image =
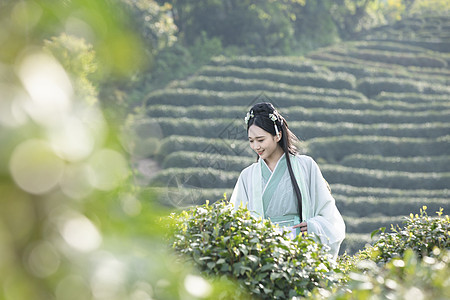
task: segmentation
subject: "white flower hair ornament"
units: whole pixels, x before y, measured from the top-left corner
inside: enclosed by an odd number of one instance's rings
[[[254,117],[253,110],[249,111],[251,112],[247,112],[247,114],[245,118],[244,119],[245,123],[248,125],[249,120]]]
[[[276,121],[278,118],[274,113],[270,113],[272,114],[269,114],[269,118],[274,122],[275,132],[276,130],[276,134],[278,137],[280,133],[279,132],[277,124],[276,126]]]
[[[270,115],[269,113],[269,117],[274,123],[277,119],[277,116],[276,115],[271,113]]]

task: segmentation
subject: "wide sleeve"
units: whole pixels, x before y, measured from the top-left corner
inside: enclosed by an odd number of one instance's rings
[[[234,209],[237,210],[241,204],[244,206],[248,206],[249,200],[248,193],[244,178],[244,172],[242,172],[239,176],[231,196],[230,201],[234,206]]]
[[[345,237],[345,223],[340,213],[335,204],[335,200],[332,195],[324,178],[317,164],[311,158],[309,185],[311,212],[311,217],[305,221],[307,221],[308,231],[314,233],[320,237],[322,243],[330,246],[333,257],[336,258],[338,254],[340,246]]]

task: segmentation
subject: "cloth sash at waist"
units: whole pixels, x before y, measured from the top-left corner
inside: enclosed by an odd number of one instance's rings
[[[278,216],[268,218],[270,219],[272,223],[277,224],[281,227],[291,227],[293,226],[301,223],[298,215],[286,215],[282,216]],[[296,235],[299,235],[301,232],[300,227],[297,227],[296,230]]]

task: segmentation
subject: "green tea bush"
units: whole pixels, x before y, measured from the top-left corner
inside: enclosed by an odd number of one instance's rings
[[[442,57],[438,57],[438,53],[433,56],[429,54],[407,53],[401,53],[389,51],[372,50],[368,50],[360,49],[353,51],[349,49],[344,50],[340,49],[338,51],[334,50],[329,52],[333,54],[344,55],[368,61],[373,61],[380,62],[388,64],[393,64],[405,66],[413,66],[431,68],[447,68],[447,63]]]
[[[401,223],[402,217],[400,216],[390,216],[368,217],[352,217],[344,216],[344,220],[346,225],[346,231],[349,232],[354,233],[367,234],[368,232],[372,232],[381,226],[383,227],[387,227],[393,224],[394,225]]]
[[[347,122],[349,121],[343,122],[331,123],[326,120],[311,122],[309,120],[299,122],[293,121],[289,122],[290,130],[292,131],[300,137],[304,139],[335,136],[388,136],[402,138],[413,138],[419,136],[423,138],[437,138],[445,135],[450,132],[450,123],[430,123],[422,124],[418,123],[414,124],[391,124],[387,123],[371,124],[362,124]]]
[[[339,49],[334,48],[327,48],[321,51],[314,52],[308,56],[314,63],[325,66],[332,71],[338,71],[339,66],[340,67],[345,69],[340,70],[346,73],[344,64],[349,66],[347,72],[358,77],[356,74],[363,76],[367,76],[369,74],[360,68],[367,68],[368,72],[372,71],[376,74],[381,73],[393,74],[386,77],[392,77],[392,75],[396,73],[400,76],[405,75],[409,77],[418,77],[414,74],[420,73],[430,75],[446,76],[445,67],[437,68],[432,68],[424,66],[418,66],[415,64],[405,66],[397,64],[396,65],[376,60],[367,60],[352,56],[346,55],[345,53],[348,49]],[[448,64],[448,63],[443,55],[437,62],[439,64]],[[421,46],[421,44],[410,43],[402,41],[407,45],[416,45]],[[429,45],[429,43],[424,43],[425,47]],[[444,78],[440,77],[440,81]],[[421,80],[421,77],[416,79]],[[390,72],[387,70],[393,70]],[[353,72],[349,70],[354,70]]]
[[[447,155],[450,144],[450,140],[443,137],[435,139],[413,138],[405,138],[381,136],[342,136],[338,137],[315,138],[308,141],[308,153],[310,153],[317,159],[322,158],[331,163],[342,160],[345,156],[352,154],[380,155],[385,156],[400,156],[404,157],[425,156],[436,156]]]
[[[210,76],[217,76],[232,77],[246,79],[264,79],[282,83],[300,85],[341,89],[347,89],[352,90],[355,86],[356,80],[353,75],[346,73],[332,73],[328,74],[312,73],[303,73],[299,72],[297,73],[289,71],[281,71],[270,69],[249,69],[231,66],[222,67],[206,66],[199,71],[199,75]]]
[[[350,255],[356,253],[362,249],[368,244],[370,244],[371,241],[370,234],[366,233],[356,233],[346,232],[346,236],[344,240],[341,245],[339,253],[338,262],[341,258],[340,257],[344,255]]]
[[[217,66],[235,66],[243,68],[252,68],[256,69],[267,68],[277,70],[292,71],[296,72],[321,73],[329,73],[329,70],[323,67],[319,66],[315,64],[310,60],[304,59],[297,57],[288,57],[284,56],[278,57],[246,56],[242,56],[236,57],[231,58],[223,56],[219,56],[212,58],[210,64]]]
[[[160,90],[150,94],[147,98],[146,103],[148,105],[161,104],[182,106],[184,107],[194,105],[213,105],[217,106],[225,104],[235,106],[250,105],[252,100],[262,92],[270,98],[280,106],[294,106],[334,108],[340,108],[344,109],[348,108],[365,109],[376,107],[381,107],[375,102],[371,102],[364,101],[365,97],[361,94],[356,92],[353,94],[359,94],[360,98],[353,97],[346,95],[342,95],[342,97],[328,96],[319,96],[312,94],[297,94],[274,92],[265,89],[256,91],[236,92],[212,91],[197,89],[174,89],[170,89]]]
[[[444,189],[448,187],[448,182],[450,182],[450,172],[442,173],[433,172],[429,173],[389,171],[381,170],[373,170],[361,168],[351,168],[338,165],[332,165],[322,164],[321,167],[322,172],[327,179],[331,182],[356,186],[366,186],[391,188],[402,189],[408,189],[411,185],[419,189]]]
[[[371,100],[378,104],[381,109],[386,110],[397,110],[410,111],[412,112],[446,110],[450,109],[450,102],[448,101],[425,102],[415,103],[402,102],[393,100],[383,101]],[[436,95],[439,96],[441,95]]]
[[[217,138],[222,132],[226,135],[227,127],[231,131],[238,132],[240,128],[244,131],[244,125],[242,119],[239,120],[235,119],[221,119],[218,117],[211,116],[211,119],[205,120],[200,120],[192,118],[152,118],[159,125],[164,136],[177,135],[194,136],[198,136],[212,138]]]
[[[444,135],[450,131],[450,123],[405,124],[361,124],[346,122],[331,123],[327,122],[293,121],[289,121],[290,130],[303,139],[307,139],[320,137],[339,136],[343,135],[348,136],[360,136],[364,135],[375,136],[413,137],[420,136],[423,138],[436,138]],[[241,140],[246,138],[245,129],[242,118],[226,119],[211,116],[211,119],[179,118],[153,118],[153,121],[157,123],[161,129],[163,136],[176,135],[198,136],[212,138],[216,138],[220,133],[231,132],[242,132]]]
[[[450,156],[446,155],[426,157],[427,156],[411,157],[387,157],[379,155],[374,155],[354,154],[345,157],[340,163],[342,166],[346,166],[356,168],[376,169],[380,170],[393,171],[416,172],[450,172]]]
[[[298,237],[293,240],[288,239],[285,233],[277,232],[271,222],[267,220],[263,221],[253,218],[247,209],[241,208],[234,210],[233,206],[226,201],[220,201],[210,205],[198,206],[171,217],[173,221],[173,247],[187,258],[194,261],[200,270],[208,276],[220,277],[224,276],[236,279],[240,286],[257,299],[286,299],[298,296],[310,296],[313,289],[320,288],[330,288],[337,284],[335,265],[326,252],[327,247],[319,244],[313,236]]]
[[[175,168],[165,169],[157,173],[151,180],[151,186],[160,187],[168,186],[169,187],[186,187],[209,188],[231,188],[234,186],[239,175],[239,172],[230,172],[208,168],[196,167],[198,168]]]
[[[336,199],[336,205],[340,211],[345,211],[346,216],[360,217],[362,218],[382,215],[387,217],[406,216],[408,212],[413,211],[419,206],[419,207],[425,202],[429,208],[439,210],[439,208],[448,206],[448,198],[432,198],[422,197],[418,198],[405,196],[406,197],[351,197],[334,194],[334,198]]]
[[[427,198],[440,198],[442,199],[450,197],[450,189],[440,190],[411,189],[404,190],[400,189],[374,188],[375,187],[356,187],[349,185],[336,184],[332,184],[332,190],[334,195],[338,194],[347,197],[373,197],[380,198],[391,197],[398,198],[402,197],[415,198],[426,199],[423,201],[427,201]]]
[[[245,79],[228,76],[207,76],[200,75],[183,80],[171,82],[170,88],[186,88],[213,91],[228,92],[234,92],[243,91],[241,92],[256,91],[258,92],[263,91],[277,92],[282,91],[286,93],[297,94],[319,95],[335,97],[348,97],[354,99],[365,99],[365,96],[356,91],[344,89],[340,89],[325,87],[301,85],[296,85],[293,83],[289,83],[277,82],[272,80],[252,78],[247,78]]]
[[[338,97],[324,96],[320,96],[308,94],[295,94],[284,92],[274,92],[263,90],[258,91],[236,92],[210,91],[206,90],[174,88],[169,88],[156,91],[149,94],[144,102],[147,106],[156,104],[173,105],[184,107],[195,105],[223,106],[225,102],[227,106],[234,106],[251,105],[251,101],[262,91],[280,107],[299,106],[307,108],[338,109],[373,110],[399,110],[405,112],[420,112],[434,110],[446,110],[450,109],[450,103],[442,101],[437,103],[412,103],[393,101],[380,102],[375,100],[368,100],[362,93],[355,92],[354,95],[361,95],[358,99],[344,94]]]
[[[223,155],[227,155],[250,156],[254,157],[254,153],[248,145],[248,142],[243,140],[241,141],[233,140],[224,138],[224,139],[217,138],[215,139],[191,136],[178,136],[174,135],[163,139],[156,155],[156,158],[161,161],[169,154],[178,151],[207,152],[205,153],[217,153]]]
[[[437,213],[438,217],[434,218],[429,217],[426,212],[427,206],[423,206],[420,210],[420,214],[415,215],[411,213],[409,217],[405,217],[404,225],[402,228],[397,225],[396,227],[392,226],[391,233],[386,233],[382,227],[380,236],[373,246],[369,251],[373,251],[376,255],[374,260],[378,262],[387,262],[396,257],[403,257],[406,249],[412,249],[419,257],[432,256],[435,248],[450,250],[450,219],[448,215],[443,216],[443,211],[442,207]],[[377,232],[376,230],[373,234]]]
[[[437,123],[447,123],[450,109],[436,111],[432,110],[403,112],[405,111],[385,110],[381,116],[379,110],[365,110],[343,109],[338,110],[323,108],[307,108],[299,106],[291,106],[282,108],[282,113],[286,115],[288,122],[293,121],[311,121],[322,122],[326,120],[328,123],[347,122],[351,123],[368,124],[384,123],[395,124],[409,123],[412,124]],[[187,107],[183,107],[172,105],[166,105],[156,104],[147,107],[147,116],[154,118],[166,118],[170,117],[175,118],[210,119],[215,117],[219,111],[222,118],[237,118],[242,121],[242,115],[250,108],[244,105],[238,106],[215,106],[195,105]]]
[[[212,153],[194,152],[180,151],[169,154],[163,161],[162,166],[164,169],[171,168],[180,168],[203,167],[207,168],[209,167],[220,170],[240,172],[245,167],[255,162],[256,161],[255,157],[239,156],[233,156],[223,155],[219,153]]]
[[[390,78],[365,78],[358,81],[357,86],[357,90],[365,95],[370,98],[375,96],[379,94],[384,91],[386,92],[407,93],[441,94],[446,94],[450,93],[450,90],[447,86],[423,82],[424,81],[419,81],[407,79],[399,79],[393,80]]]
[[[322,51],[314,52],[307,57],[311,59],[315,62],[321,61],[330,62],[334,63],[347,64],[351,66],[364,66],[368,68],[376,68],[389,69],[390,65],[384,63],[372,61],[367,61],[347,56],[336,54],[338,53],[331,53],[327,48]]]
[[[173,88],[182,88],[189,87],[194,90],[193,86],[201,84],[206,85],[218,85],[217,81],[224,81],[224,85],[228,84],[229,85],[234,84],[235,89],[228,91],[215,91],[212,89],[205,91],[200,88],[201,92],[213,95],[219,95],[228,98],[231,96],[238,96],[242,98],[241,93],[248,93],[253,90],[271,92],[275,93],[282,91],[286,94],[306,94],[308,95],[336,97],[354,99],[366,101],[367,99],[364,95],[359,92],[352,89],[339,89],[326,87],[304,86],[296,84],[288,84],[280,82],[275,82],[267,79],[249,78],[240,78],[221,76],[208,76],[197,75],[197,76],[188,78],[184,80],[176,81],[172,82],[168,87]],[[241,98],[241,105],[244,104]]]
[[[381,101],[399,101],[413,103],[429,102],[440,101],[448,102],[450,99],[450,94],[437,95],[433,94],[433,95],[428,94],[414,93],[396,93],[386,92],[382,92],[374,98]]]
[[[441,69],[435,68],[423,68],[412,66],[410,66],[406,68],[410,73],[414,73],[418,75],[419,76],[423,74],[431,76],[437,76],[443,78],[448,78],[448,77],[450,74],[450,70],[447,68],[439,68]]]
[[[426,68],[415,67],[411,66],[407,67],[389,68],[386,66],[375,66],[364,64],[355,64],[345,61],[336,61],[315,59],[313,61],[317,64],[325,67],[333,72],[342,72],[351,74],[358,78],[371,77],[376,78],[380,77],[385,78],[398,79],[396,78],[419,80],[444,85],[448,84],[448,72],[443,71],[446,69]]]
[[[415,46],[425,48],[435,51],[447,53],[450,48],[450,42],[442,41],[438,42],[430,41],[409,41],[405,40],[401,42],[408,45]]]
[[[397,42],[379,41],[357,41],[348,44],[352,46],[352,48],[368,50],[368,49],[375,50],[387,51],[405,53],[421,53],[427,50],[420,47],[416,47]]]
[[[359,261],[353,257],[346,261],[341,261],[340,267],[343,271],[346,267],[350,269],[348,283],[332,293],[326,290],[321,290],[321,293],[315,293],[314,299],[346,300],[359,299],[448,299],[450,294],[450,269],[448,266],[450,262],[450,251],[435,249],[435,257],[425,257],[421,259],[410,249],[406,250],[403,258],[396,258],[386,264],[378,265],[374,262],[370,260],[365,260]]]
[[[426,212],[427,207],[425,205],[420,211],[420,215],[412,215],[404,221],[405,226],[401,228],[397,225],[390,233],[386,233],[384,228],[381,229],[382,233],[372,246],[368,246],[353,256],[345,254],[340,256],[338,260],[339,269],[345,274],[344,279],[345,284],[340,286],[332,292],[328,290],[321,290],[313,295],[318,299],[325,298],[333,299],[447,299],[450,294],[450,270],[448,266],[450,262],[450,239],[449,235],[450,221],[448,215],[444,216],[442,208],[437,212],[438,218],[430,218]],[[378,232],[374,231],[372,236]]]
[[[142,195],[145,199],[145,195],[156,195],[156,201],[164,206],[178,209],[183,208],[188,209],[194,205],[202,205],[209,201],[212,203],[224,198],[223,197],[224,193],[228,195],[232,193],[233,189],[226,189],[222,188],[218,189],[213,189],[190,187],[148,187],[143,190]]]
[[[447,156],[423,157],[389,157],[359,154],[354,154],[345,157],[340,163],[338,167],[348,167],[359,170],[364,169],[371,169],[379,171],[409,172],[414,173],[450,172],[450,158]],[[232,171],[241,171],[243,167],[255,162],[255,157],[245,156],[228,156],[217,153],[206,153],[198,152],[180,151],[169,154],[164,160],[162,164],[162,168],[167,168],[180,167],[184,168],[201,166],[204,167],[211,167],[216,169]],[[333,166],[329,164],[328,168],[332,170]],[[372,172],[368,170],[364,171],[368,173]],[[337,168],[336,172],[340,171]]]
[[[395,124],[404,124],[404,126],[412,126],[407,124],[418,124],[431,123],[447,123],[450,110],[450,105],[448,110],[433,110],[413,111],[394,110],[388,109],[381,114],[379,109],[368,109],[364,110],[348,109],[343,109],[333,110],[325,108],[304,108],[299,106],[287,107],[287,112],[288,120],[299,121],[303,120],[310,121],[333,123],[343,122],[363,124],[391,124],[391,126],[395,126]]]
[[[400,77],[409,78],[408,70],[400,69],[389,69],[385,67],[370,66],[359,64],[353,64],[346,62],[339,61],[325,60],[316,59],[312,60],[317,64],[325,67],[333,72],[341,72],[348,73],[353,75],[357,78],[370,77],[370,76],[377,77]]]

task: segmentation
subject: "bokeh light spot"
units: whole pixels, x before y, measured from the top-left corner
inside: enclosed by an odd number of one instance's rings
[[[95,38],[96,38],[95,34],[90,25],[85,22],[81,19],[74,16],[68,18],[65,24],[65,31],[68,35],[72,35],[83,38],[88,42],[91,43],[95,42]]]
[[[87,127],[80,119],[73,117],[68,117],[57,126],[53,127],[49,132],[50,142],[55,150],[56,153],[65,159],[71,161],[77,161],[85,158],[93,152],[94,144],[94,138]]]
[[[57,185],[62,175],[64,168],[64,163],[59,157],[55,155],[48,143],[44,141],[35,139],[31,139],[24,142],[16,147],[11,157],[9,166],[11,174],[14,180],[19,187],[28,192],[34,194],[42,194],[48,192]]]
[[[73,164],[66,167],[63,175],[60,181],[60,187],[64,194],[74,199],[81,199],[89,195],[93,188],[90,183],[88,179],[89,173],[89,169],[88,165],[84,164]]]
[[[154,294],[152,286],[148,283],[147,282],[139,281],[134,285],[134,289],[132,294],[131,295],[131,299],[134,300],[149,300],[153,299],[153,294]]]
[[[16,30],[20,30],[26,32],[36,25],[42,16],[43,11],[42,11],[41,7],[32,1],[23,2],[25,1],[21,1],[16,4],[12,10],[11,15],[11,20],[14,25]]]
[[[47,277],[56,272],[59,267],[60,263],[60,257],[57,251],[53,245],[48,242],[45,241],[41,242],[32,249],[28,257],[28,267],[33,274],[38,277]]]
[[[121,154],[116,151],[109,149],[103,149],[94,153],[89,162],[91,170],[89,178],[91,185],[100,190],[107,191],[111,190],[117,187],[122,180],[125,179],[128,174],[129,170],[125,158]]]
[[[206,280],[201,277],[193,275],[187,275],[184,282],[185,289],[192,295],[196,297],[202,298],[206,298],[207,297],[211,294],[212,290],[211,286]]]
[[[22,125],[27,121],[27,116],[23,109],[20,107],[20,103],[24,100],[21,99],[26,99],[29,97],[22,90],[14,86],[0,83],[0,124],[9,127],[14,127]]]
[[[72,247],[79,251],[84,252],[88,252],[92,251],[96,249],[100,246],[102,240],[101,236],[99,232],[93,223],[87,218],[85,216],[79,215],[79,216],[70,218],[66,220],[63,224],[60,229],[62,235],[65,241]]]
[[[131,195],[127,195],[121,198],[121,202],[122,208],[125,213],[130,216],[135,216],[140,214],[142,207],[141,202],[135,197]]]
[[[71,106],[71,99],[73,92],[71,82],[63,67],[51,56],[41,52],[37,52],[25,56],[18,69],[18,74],[25,88],[30,96],[30,101],[23,103],[24,108],[27,112],[35,121],[45,125],[52,125],[59,122],[64,119]]]
[[[104,257],[98,257],[97,260],[98,264],[96,269],[91,280],[91,288],[95,299],[118,299],[117,295],[119,294],[124,282],[124,277],[126,273],[126,267],[123,262],[120,261],[111,255],[105,253]]]

